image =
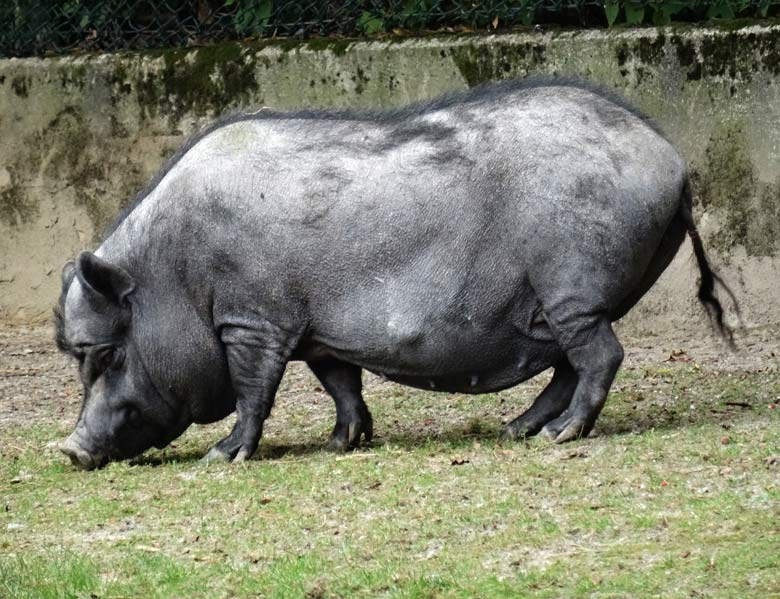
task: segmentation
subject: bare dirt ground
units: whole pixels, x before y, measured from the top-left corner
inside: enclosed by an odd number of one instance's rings
[[[20,326],[0,322],[0,428],[18,424],[49,423],[73,424],[81,402],[81,390],[75,365],[71,359],[59,353],[53,341],[53,332],[50,326]],[[627,355],[622,368],[629,369],[652,365],[661,366],[666,362],[693,362],[710,371],[752,373],[780,366],[780,326],[738,332],[736,337],[737,351],[731,351],[724,342],[705,330],[679,331],[651,337],[634,337],[620,335]],[[309,403],[330,402],[323,394],[316,381],[302,364],[291,364],[279,394]],[[367,394],[377,386],[389,384],[369,375],[366,379]],[[529,383],[529,392],[537,391],[542,381]]]

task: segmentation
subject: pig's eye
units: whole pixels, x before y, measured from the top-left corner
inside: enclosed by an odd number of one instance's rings
[[[109,369],[116,368],[121,364],[122,353],[120,349],[115,347],[107,347],[100,350],[96,357],[100,371],[104,371]]]
[[[134,407],[127,407],[127,420],[130,425],[136,427],[140,426],[142,423],[141,414],[139,410]]]

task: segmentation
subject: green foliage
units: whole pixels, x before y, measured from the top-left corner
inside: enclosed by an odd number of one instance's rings
[[[619,13],[620,7],[618,0],[606,0],[605,5],[605,12],[607,20],[609,26],[611,26],[615,23]]]
[[[370,35],[383,32],[385,28],[384,20],[375,16],[371,13],[367,11],[364,11],[357,20],[357,29],[366,35]]]
[[[268,25],[273,9],[273,0],[225,0],[225,7],[237,6],[233,21],[235,26],[236,32],[243,35],[263,35]]]
[[[638,26],[644,21],[645,9],[644,5],[640,2],[629,1],[624,4],[625,15],[627,24],[634,26]]]
[[[412,29],[422,28],[426,26],[427,17],[438,3],[436,0],[405,0],[402,5],[402,8],[399,15],[399,20],[401,25],[407,28]]]
[[[649,25],[662,26],[670,24],[674,20],[693,22],[714,19],[757,18],[767,17],[770,13],[776,14],[780,8],[780,0],[604,0],[604,12],[607,23],[610,27],[616,24],[625,24],[631,26]]]
[[[330,2],[303,0],[63,0],[56,3],[37,0],[0,0],[0,56],[19,56],[85,50],[113,50],[158,47],[177,47],[239,39],[284,36],[370,36],[390,33],[439,30],[486,31],[538,24],[553,24],[580,27],[667,25],[673,21],[697,22],[716,19],[780,17],[780,0],[486,0],[478,2],[471,0],[338,0]]]

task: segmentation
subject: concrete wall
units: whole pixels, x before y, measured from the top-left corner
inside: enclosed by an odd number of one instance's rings
[[[780,167],[780,27],[756,26],[734,30],[674,29],[431,37],[401,41],[349,41],[271,42],[255,45],[229,44],[210,48],[47,59],[0,60],[0,317],[23,321],[46,319],[58,294],[60,265],[82,249],[94,246],[104,228],[187,136],[218,115],[237,108],[360,107],[393,106],[492,80],[541,73],[579,75],[620,91],[659,122],[691,162],[698,201],[697,216],[713,260],[739,293],[748,325],[779,323]],[[687,246],[658,285],[627,320],[632,331],[645,332],[701,319],[695,300],[695,269]]]

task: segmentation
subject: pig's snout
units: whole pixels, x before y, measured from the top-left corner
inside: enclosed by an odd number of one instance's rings
[[[107,457],[91,453],[85,449],[76,433],[73,433],[59,445],[59,449],[70,458],[73,465],[80,469],[91,470],[101,467],[107,462]]]

